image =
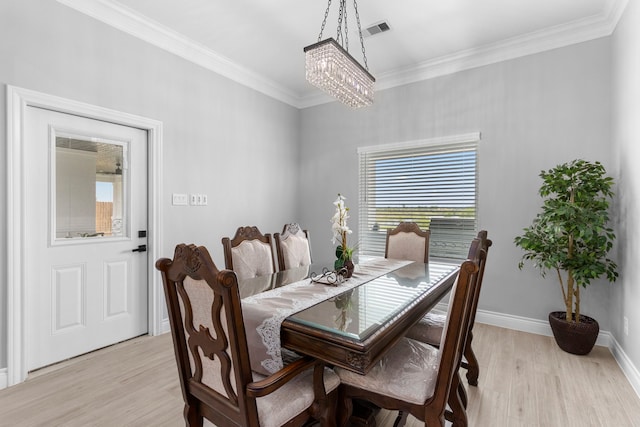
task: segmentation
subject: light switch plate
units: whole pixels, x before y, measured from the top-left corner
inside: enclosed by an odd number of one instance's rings
[[[204,206],[208,204],[208,198],[206,194],[201,194],[195,193],[193,194],[189,194],[188,197],[188,201],[190,205],[195,206]]]
[[[172,198],[172,204],[175,206],[184,206],[188,205],[188,198],[187,194],[177,193],[173,193]]]

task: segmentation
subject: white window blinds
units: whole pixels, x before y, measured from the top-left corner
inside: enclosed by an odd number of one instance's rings
[[[433,140],[359,148],[359,252],[363,255],[384,256],[387,229],[395,228],[400,221],[415,221],[422,229],[430,229],[430,256],[462,259],[466,257],[471,240],[476,236],[477,172],[477,144],[480,138],[479,132]]]

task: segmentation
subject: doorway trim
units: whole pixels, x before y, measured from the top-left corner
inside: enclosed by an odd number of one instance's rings
[[[154,261],[158,256],[162,247],[162,147],[163,125],[160,121],[18,87],[7,85],[7,259],[7,385],[11,386],[24,381],[27,376],[27,353],[25,332],[26,312],[25,287],[23,282],[28,264],[25,243],[25,228],[28,224],[24,223],[25,202],[23,195],[25,180],[24,136],[23,132],[27,107],[36,107],[136,128],[147,131],[148,157],[148,186],[147,190],[148,218],[148,333],[154,336],[166,331],[162,317],[164,303],[160,278],[154,268]]]

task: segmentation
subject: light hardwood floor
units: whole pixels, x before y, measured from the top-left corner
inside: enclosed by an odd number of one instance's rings
[[[551,338],[484,325],[476,323],[474,344],[481,366],[479,387],[469,387],[469,425],[481,427],[533,427],[640,426],[640,400],[624,376],[607,348],[597,347],[587,356],[576,356],[561,352]],[[34,373],[25,383],[0,391],[0,426],[183,426],[182,403],[170,336],[166,334],[158,337],[142,337],[113,346]],[[382,411],[377,416],[378,426],[391,427],[395,418],[395,412]],[[422,425],[410,416],[407,427]]]

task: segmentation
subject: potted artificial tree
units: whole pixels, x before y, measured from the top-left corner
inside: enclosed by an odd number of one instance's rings
[[[588,354],[595,344],[600,327],[596,320],[580,313],[580,289],[603,275],[612,283],[617,277],[617,265],[606,256],[613,245],[615,237],[613,230],[608,227],[608,214],[609,202],[612,196],[613,178],[606,176],[606,172],[601,163],[575,160],[540,173],[543,183],[539,191],[544,200],[541,211],[522,235],[515,238],[515,244],[525,251],[519,264],[521,269],[526,261],[532,261],[544,277],[547,271],[556,271],[565,304],[565,311],[553,312],[548,315],[556,342],[562,350],[575,354]]]

